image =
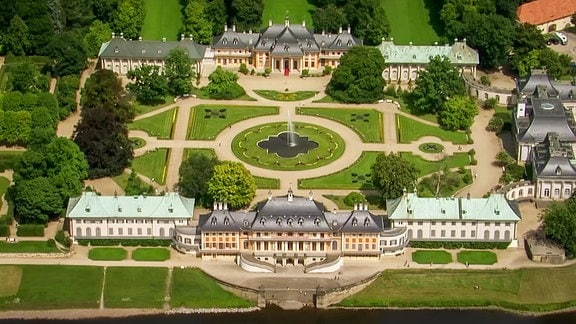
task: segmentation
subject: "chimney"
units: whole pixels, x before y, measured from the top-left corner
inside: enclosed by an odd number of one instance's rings
[[[413,42],[410,41],[409,44],[411,47],[413,44]]]
[[[227,202],[224,202],[223,205],[223,210],[228,210]]]
[[[269,18],[269,21],[268,26],[271,27],[273,23],[271,18],[270,20]]]
[[[338,32],[340,34],[342,34],[342,26],[340,26]]]
[[[285,19],[285,26],[288,27],[290,25],[289,16],[286,16]]]
[[[354,211],[358,210],[358,205],[356,202],[354,205]]]
[[[311,189],[309,192],[309,200],[312,201],[313,199],[313,193]]]
[[[350,34],[351,34],[351,27],[349,24],[347,27],[347,33]]]
[[[164,36],[162,39],[162,42],[166,43],[164,42],[166,42],[166,38]]]
[[[434,45],[437,46],[438,44],[437,40],[436,42],[435,40]]]
[[[116,35],[115,32],[112,32],[112,38],[115,38]]]
[[[467,39],[466,41],[466,38],[463,38],[462,42],[463,40],[463,43],[466,43]]]
[[[250,27],[249,32],[249,34],[252,34],[252,29]]]
[[[140,35],[138,39],[140,41],[142,41],[142,37]]]
[[[217,203],[215,200],[213,203],[213,211],[217,210]]]
[[[454,41],[456,44],[458,42],[458,38],[455,38]]]
[[[236,32],[236,26],[234,23],[232,26],[232,31],[235,32]]]
[[[189,39],[192,40],[193,40],[193,35],[191,34],[189,34]]]
[[[269,201],[272,200],[272,192],[270,189],[268,192],[268,199]]]
[[[185,39],[185,35],[183,34],[184,33],[180,34],[180,39],[181,41]]]
[[[121,32],[120,35],[121,38],[125,37],[124,36],[123,32]]]
[[[306,27],[306,22],[304,19],[302,22],[302,26],[305,27]]]
[[[228,27],[226,23],[224,26],[224,31],[225,33],[228,29]]]
[[[322,35],[325,35],[325,30],[322,30]]]
[[[291,188],[291,186],[288,191],[287,201],[288,200],[290,202],[292,202],[294,197],[293,196],[293,192]]]

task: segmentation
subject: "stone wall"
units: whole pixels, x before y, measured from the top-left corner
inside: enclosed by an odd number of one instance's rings
[[[486,99],[493,98],[497,99],[498,103],[501,105],[508,105],[514,103],[514,95],[512,89],[506,89],[487,86],[483,85],[476,79],[471,75],[467,73],[463,73],[462,76],[465,82],[466,88],[469,95],[476,98],[481,101],[485,101]]]
[[[241,286],[226,282],[214,277],[208,273],[202,270],[208,276],[214,280],[224,289],[236,295],[256,303],[258,307],[265,307],[265,300],[263,296],[263,293],[258,290]]]
[[[71,256],[71,255],[70,251],[69,253],[0,253],[0,258],[42,258],[46,259],[67,258]]]
[[[369,277],[358,282],[348,285],[340,287],[330,289],[322,290],[318,290],[316,298],[316,308],[327,308],[332,305],[338,303],[344,299],[362,290],[374,282],[378,277],[381,273],[377,273]]]

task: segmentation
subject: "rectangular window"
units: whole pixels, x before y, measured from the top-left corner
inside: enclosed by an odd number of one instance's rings
[[[114,232],[113,228],[109,228],[109,233],[107,234],[112,235],[114,234]]]
[[[138,228],[137,230],[137,234],[140,235],[142,235],[142,228]]]
[[[436,223],[437,222],[433,221],[432,220],[431,225],[436,225]]]
[[[510,222],[506,222],[505,225],[507,227],[511,226],[510,225]]]
[[[431,230],[431,235],[430,233],[431,237],[435,237],[436,235],[436,231],[435,230]]]
[[[413,225],[413,222],[412,221],[408,221],[408,225]]]
[[[456,222],[452,222],[451,225],[454,226],[456,225]]]
[[[466,232],[467,231],[463,230],[461,232],[461,237],[465,237],[466,236]]]
[[[441,230],[441,237],[445,237],[446,233],[445,234],[445,230]]]
[[[441,225],[444,226],[446,225],[446,222],[442,221],[444,222],[441,222]]]
[[[461,224],[462,226],[466,226],[466,222],[462,222]]]
[[[118,235],[123,235],[123,228],[119,228],[118,231]]]
[[[485,226],[490,226],[490,222],[485,222]]]
[[[453,239],[456,235],[456,231],[455,230],[451,230],[451,236]]]
[[[473,230],[471,232],[471,237],[476,237],[476,232],[477,231]]]
[[[349,244],[345,244],[345,248],[348,249],[349,249]]]
[[[495,222],[495,226],[500,226],[500,222]]]
[[[423,225],[423,222],[420,221],[416,224],[420,225]]]
[[[152,235],[152,230],[153,229],[149,228],[147,230],[147,235],[150,236]]]
[[[472,222],[472,226],[476,226],[476,222]]]
[[[128,235],[133,235],[133,229],[132,228],[128,228]]]
[[[372,249],[375,250],[376,248],[376,244],[372,244]]]

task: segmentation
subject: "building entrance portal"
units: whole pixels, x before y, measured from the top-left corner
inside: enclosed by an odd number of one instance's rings
[[[289,76],[290,72],[290,61],[289,59],[285,59],[284,62],[284,74],[285,76]]]

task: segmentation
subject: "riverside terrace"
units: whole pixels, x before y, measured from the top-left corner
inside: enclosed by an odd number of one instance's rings
[[[257,206],[255,211],[229,211],[226,203],[215,203],[212,213],[201,215],[197,226],[175,226],[174,246],[180,251],[200,256],[204,259],[235,259],[244,270],[255,272],[275,272],[277,266],[302,265],[305,272],[325,273],[338,271],[347,258],[378,258],[382,255],[401,255],[409,241],[442,241],[501,242],[516,247],[516,224],[521,219],[517,203],[505,199],[503,195],[496,194],[486,198],[422,198],[413,193],[406,193],[401,197],[387,202],[389,215],[373,215],[365,204],[358,204],[350,212],[328,212],[322,204],[314,200],[312,192],[306,197],[294,196],[290,189],[286,196],[274,197],[270,193],[268,199]]]

